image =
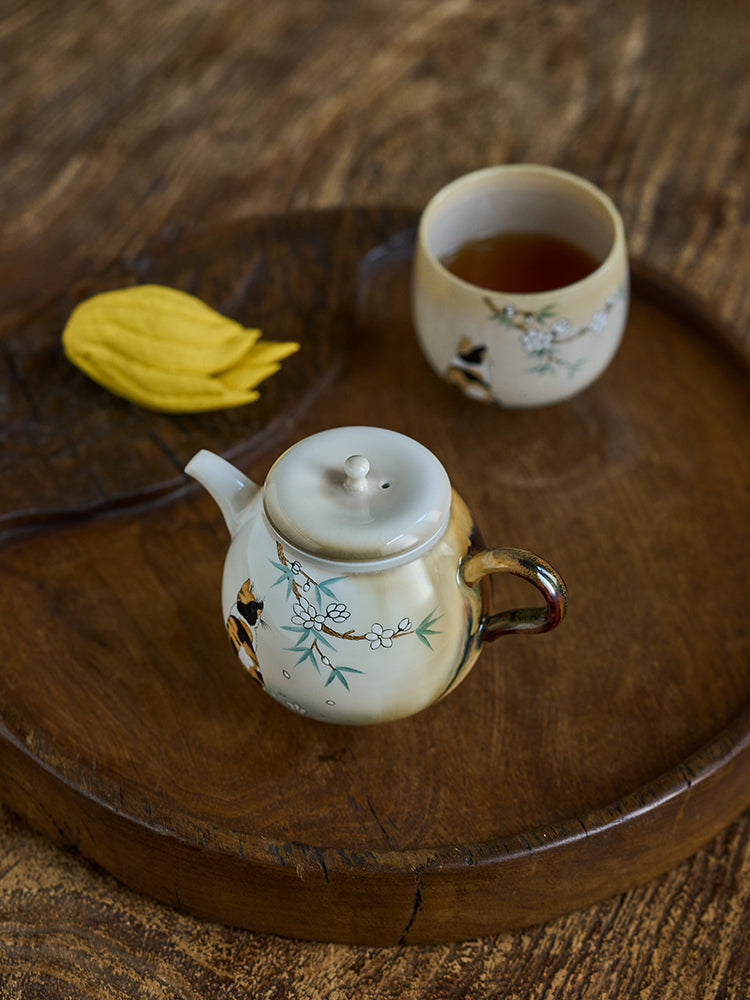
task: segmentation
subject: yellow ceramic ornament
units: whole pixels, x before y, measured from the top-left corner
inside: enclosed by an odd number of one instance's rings
[[[193,295],[165,286],[142,285],[100,293],[76,306],[61,337],[67,358],[101,386],[146,408],[173,413],[207,411],[246,404],[260,397],[255,386],[279,370],[281,361],[299,349],[298,343],[263,341],[259,329],[249,329],[217,312]]]

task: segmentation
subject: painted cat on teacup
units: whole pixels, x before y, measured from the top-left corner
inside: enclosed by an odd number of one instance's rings
[[[298,442],[274,463],[261,489],[219,456],[201,450],[185,469],[208,489],[221,508],[232,538],[223,574],[222,607],[229,638],[243,665],[268,694],[292,710],[317,720],[347,724],[369,724],[411,715],[445,696],[467,675],[485,642],[511,633],[547,631],[557,626],[566,612],[566,588],[558,573],[541,558],[518,549],[480,549],[471,515],[436,457],[419,443],[396,432],[371,427],[345,427],[322,432]],[[497,571],[525,577],[542,593],[544,607],[491,613],[484,578]]]
[[[531,407],[555,403],[575,395],[599,377],[615,355],[623,335],[629,308],[629,267],[622,219],[611,200],[595,186],[575,175],[545,166],[507,165],[476,171],[454,181],[431,198],[420,219],[414,266],[412,297],[415,327],[421,348],[434,370],[472,398],[508,407]]]

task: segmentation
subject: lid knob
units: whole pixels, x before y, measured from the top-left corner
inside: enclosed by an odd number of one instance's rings
[[[306,555],[359,565],[408,555],[434,543],[449,521],[451,506],[451,488],[448,476],[438,459],[420,443],[396,431],[366,426],[326,429],[297,442],[279,457],[268,472],[262,491],[263,507],[270,527],[288,544]]]
[[[366,477],[370,469],[370,463],[367,458],[360,455],[352,455],[345,461],[344,466],[346,477],[344,484],[345,489],[351,492],[364,492],[367,487]]]

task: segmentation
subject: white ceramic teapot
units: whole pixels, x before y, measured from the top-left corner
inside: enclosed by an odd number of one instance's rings
[[[193,457],[185,470],[208,490],[221,508],[232,539],[223,574],[222,607],[228,635],[243,665],[272,697],[296,712],[321,721],[359,725],[396,719],[413,714],[445,696],[467,675],[485,642],[510,633],[547,631],[557,626],[566,612],[566,588],[558,573],[542,559],[519,549],[481,549],[471,515],[436,457],[421,444],[397,432],[366,426],[329,429],[298,442],[276,460],[261,489],[224,459],[204,449]],[[525,577],[543,594],[545,606],[491,614],[483,578],[496,571]]]

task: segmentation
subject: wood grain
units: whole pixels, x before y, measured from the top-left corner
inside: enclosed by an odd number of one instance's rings
[[[100,12],[81,3],[60,6],[49,0],[34,0],[8,12],[1,27],[10,105],[4,116],[6,160],[0,191],[11,210],[3,241],[4,292],[13,300],[59,288],[166,228],[297,207],[368,203],[420,205],[447,180],[476,166],[508,160],[544,161],[583,173],[612,195],[622,211],[633,253],[703,293],[733,325],[750,307],[741,269],[726,266],[747,252],[747,124],[750,103],[741,8],[731,1],[670,9],[641,0],[622,10],[598,0],[586,0],[574,11],[564,4],[470,5],[449,0],[434,4],[413,0],[394,9],[381,1],[327,9],[310,4],[301,12],[284,4],[244,6],[233,0],[198,6],[170,0],[154,12],[117,3]]]
[[[101,273],[93,273],[13,322],[7,316],[2,343],[10,377],[2,414],[9,432],[0,459],[0,475],[5,483],[0,500],[0,533],[124,508],[168,495],[184,484],[183,467],[201,446],[229,455],[252,439],[267,449],[299,411],[307,408],[340,367],[350,339],[356,299],[356,270],[351,263],[400,225],[413,225],[414,212],[348,212],[344,225],[327,226],[317,212],[297,212],[285,217],[254,218],[252,225],[221,227],[213,258],[206,255],[206,238],[199,235],[192,241],[176,231],[148,243],[135,255],[116,259]],[[98,292],[146,281],[179,287],[247,326],[260,327],[269,339],[302,341],[309,345],[303,360],[292,358],[280,377],[267,381],[257,404],[216,413],[173,416],[143,410],[107,393],[65,361],[60,335],[75,304]]]
[[[248,5],[231,0],[210,3],[55,3],[50,0],[6,0],[0,10],[0,72],[3,84],[0,261],[3,328],[123,256],[134,256],[156,235],[255,214],[347,203],[422,205],[441,183],[466,170],[504,160],[540,161],[579,171],[604,187],[622,209],[633,253],[692,293],[743,343],[750,333],[749,243],[750,91],[746,13],[734,0],[667,5],[648,0],[622,5],[590,0],[575,4],[512,1],[499,5],[420,0],[331,5],[318,1]],[[9,817],[2,822],[1,961],[4,991],[17,996],[314,996],[585,997],[746,997],[749,991],[747,822],[745,817],[690,860],[642,889],[545,926],[454,947],[369,949],[308,945],[224,930],[152,905],[34,836]]]
[[[311,943],[249,933],[199,921],[136,895],[99,870],[50,845],[5,812],[0,845],[4,856],[14,860],[2,870],[2,910],[0,914],[0,983],[6,995],[21,998],[147,998],[158,996],[236,1000],[249,996],[310,998],[359,996],[480,1000],[487,996],[596,1000],[603,996],[646,997],[743,997],[750,985],[750,957],[744,943],[750,930],[750,890],[742,874],[749,864],[750,824],[746,816],[722,832],[701,852],[650,884],[576,914],[519,932],[453,945],[377,948]]]
[[[226,542],[213,503],[195,490],[155,504],[148,483],[139,509],[93,516],[72,491],[73,525],[46,514],[42,529],[11,533],[0,553],[7,626],[0,630],[1,795],[35,827],[97,861],[132,886],[205,918],[305,938],[383,944],[461,939],[538,922],[601,899],[667,869],[732,820],[750,801],[750,685],[745,668],[750,655],[743,588],[747,573],[746,522],[735,513],[750,488],[750,466],[742,441],[750,435],[747,367],[713,325],[636,274],[627,338],[610,370],[588,391],[555,408],[515,412],[475,405],[431,374],[416,344],[410,317],[411,250],[416,215],[382,209],[316,213],[218,227],[150,255],[143,280],[167,266],[203,298],[247,286],[246,271],[270,274],[310,255],[331,280],[323,286],[314,267],[294,270],[296,297],[269,279],[265,308],[274,316],[273,297],[301,342],[298,366],[282,369],[264,414],[270,431],[249,425],[234,443],[238,461],[267,469],[279,448],[329,426],[377,422],[420,439],[443,461],[490,544],[515,543],[546,554],[563,569],[571,590],[571,614],[559,634],[486,647],[475,672],[446,702],[396,725],[347,729],[302,720],[262,696],[230,654],[216,608]],[[75,406],[97,413],[104,474],[124,475],[106,441],[120,436],[122,403],[89,384],[78,389]],[[331,357],[337,371],[304,407],[296,398]],[[177,421],[171,451],[200,446],[200,424],[182,441]],[[238,434],[232,414],[212,416],[215,434]],[[512,590],[495,587],[495,607],[518,605]],[[76,424],[76,451],[84,462],[89,442]],[[24,482],[25,465],[11,458],[10,473]]]

